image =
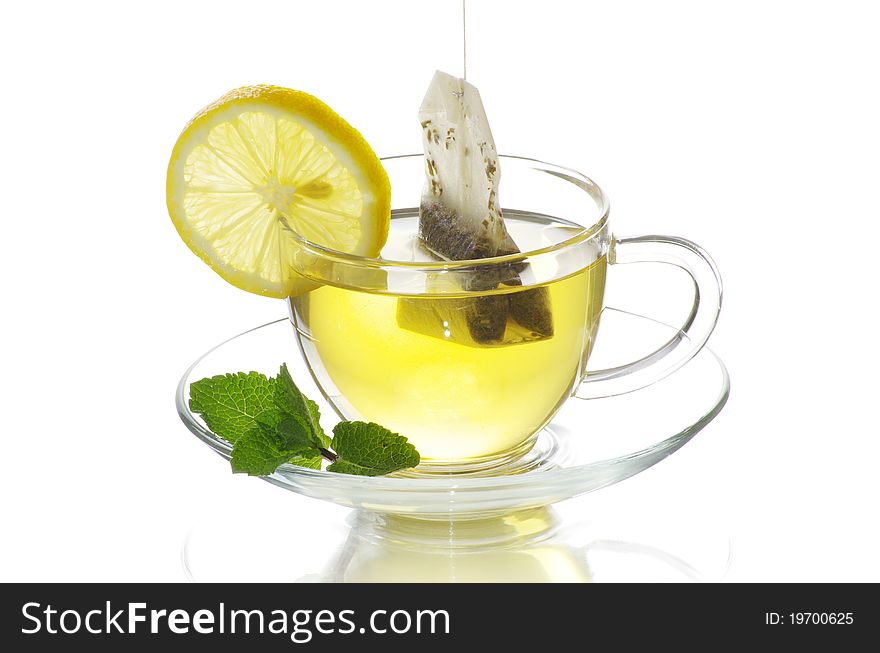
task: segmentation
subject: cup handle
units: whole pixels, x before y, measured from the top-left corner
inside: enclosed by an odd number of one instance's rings
[[[722,282],[717,267],[709,255],[700,246],[683,238],[655,235],[646,235],[612,241],[608,257],[610,265],[651,262],[672,264],[686,271],[694,281],[695,293],[693,307],[678,334],[654,352],[640,359],[618,367],[589,371],[573,395],[580,399],[593,399],[624,394],[649,386],[679,369],[698,353],[706,343],[717,322],[722,302]]]

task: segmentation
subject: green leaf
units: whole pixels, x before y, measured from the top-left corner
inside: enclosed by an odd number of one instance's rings
[[[210,430],[220,437],[234,444],[239,437],[253,429],[258,421],[271,422],[275,412],[275,381],[257,372],[225,374],[199,380],[190,385],[190,410],[201,415]]]
[[[280,410],[290,415],[301,415],[307,417],[311,423],[311,414],[306,398],[300,391],[293,381],[286,364],[282,364],[276,378],[275,395],[275,403]]]
[[[287,416],[301,420],[308,430],[309,440],[314,447],[326,447],[327,438],[320,426],[320,414],[317,404],[304,396],[292,380],[286,364],[282,364],[276,379],[274,400],[277,409]]]
[[[287,450],[306,447],[314,447],[314,436],[312,430],[305,420],[302,416],[283,416],[275,428],[276,433],[279,437],[279,445],[282,449]]]
[[[320,470],[322,465],[323,457],[319,452],[317,455],[311,456],[307,454],[305,455],[297,455],[291,458],[288,462],[294,465],[305,467],[317,470]]]
[[[327,467],[327,471],[367,476],[378,476],[418,465],[421,459],[414,446],[408,442],[406,438],[374,423],[356,422],[341,422],[333,428],[334,435],[331,445],[338,456],[337,460]]]
[[[329,436],[327,436],[320,424],[320,412],[318,404],[314,401],[310,399],[306,399],[313,424],[315,427],[317,436],[321,442],[321,447],[328,449],[331,447],[331,440]]]
[[[288,447],[278,432],[263,424],[259,424],[238,439],[234,445],[231,460],[233,473],[245,473],[256,476],[263,476],[271,474],[282,464],[289,461],[295,464],[310,463],[303,466],[313,466],[313,462],[316,457],[320,459],[321,453],[308,445],[302,446]]]
[[[274,405],[273,408],[265,410],[254,418],[257,424],[267,426],[270,430],[274,430],[284,417],[284,415]]]

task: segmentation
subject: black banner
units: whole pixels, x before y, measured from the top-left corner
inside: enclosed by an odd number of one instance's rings
[[[879,629],[876,586],[832,584],[708,585],[444,585],[66,584],[11,584],[0,586],[0,643],[6,651],[62,651],[80,645],[91,651],[117,651],[128,644],[160,645],[163,651],[191,651],[193,646],[216,646],[227,641],[259,647],[260,651],[327,650],[364,646],[386,650],[447,649],[452,645],[470,648],[511,646],[518,650],[552,647],[587,649],[606,642],[625,647],[637,643],[676,647],[711,649],[720,645],[799,644],[839,646],[862,641]]]

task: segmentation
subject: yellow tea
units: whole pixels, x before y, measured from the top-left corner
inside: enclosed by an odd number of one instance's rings
[[[529,285],[527,272],[512,285],[486,283],[487,289],[433,295],[430,282],[423,295],[400,296],[327,285],[290,300],[303,353],[329,398],[347,418],[374,421],[407,437],[417,447],[425,463],[455,463],[495,456],[516,448],[545,425],[582,378],[597,329],[605,285],[606,259],[602,256],[580,271],[538,286]],[[507,211],[504,219],[522,251],[532,251],[567,239],[581,229],[570,223]],[[415,217],[393,219],[383,258],[398,261],[432,260],[417,245],[417,221]],[[447,282],[439,274],[435,284]]]

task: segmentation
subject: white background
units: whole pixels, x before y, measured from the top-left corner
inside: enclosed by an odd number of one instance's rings
[[[648,496],[686,507],[696,524],[708,517],[722,524],[733,544],[728,581],[878,581],[878,403],[877,240],[880,235],[880,43],[877,18],[870,2],[698,1],[513,2],[470,0],[468,78],[480,87],[499,149],[575,167],[596,179],[611,197],[616,234],[669,233],[693,238],[713,254],[724,276],[726,301],[712,345],[730,366],[734,391],[722,416],[676,455],[630,481],[567,504],[585,512],[602,501],[619,501],[624,510]],[[0,25],[2,229],[2,329],[0,520],[0,580],[183,580],[180,545],[199,510],[216,500],[214,488],[234,484],[257,499],[282,492],[254,479],[231,477],[225,463],[187,433],[174,411],[172,390],[193,357],[228,336],[283,315],[283,305],[229,287],[186,249],[167,217],[164,186],[167,161],[178,132],[195,111],[233,87],[263,81],[317,94],[361,130],[380,156],[419,150],[416,110],[435,67],[461,74],[460,8],[457,1],[251,2],[21,3],[6,8]],[[298,520],[316,519],[334,509],[291,494],[283,496]]]

